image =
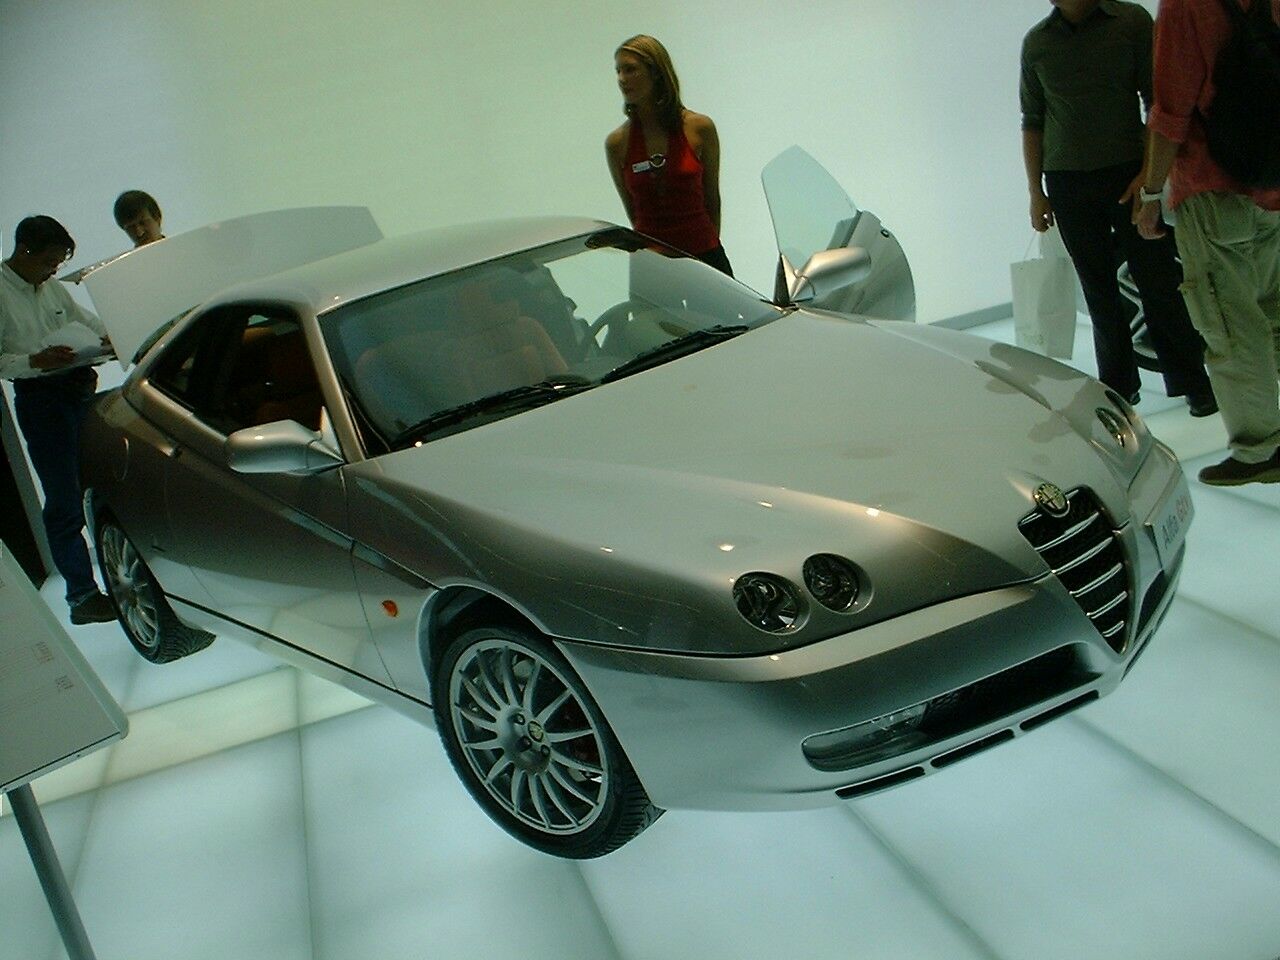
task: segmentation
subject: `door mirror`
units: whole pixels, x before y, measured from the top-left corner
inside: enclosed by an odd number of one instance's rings
[[[803,302],[812,307],[893,320],[914,320],[915,292],[910,267],[898,241],[871,211],[859,209],[832,176],[802,149],[793,145],[765,166],[761,177],[778,244],[779,258],[773,300],[782,306]],[[857,255],[850,258],[835,256],[841,253]]]
[[[822,166],[800,147],[792,146],[770,161],[762,171],[761,180],[775,232],[779,253],[794,266],[805,263],[817,252],[846,247],[850,242],[860,211],[841,186]]]
[[[821,299],[844,287],[862,282],[871,274],[872,266],[871,256],[864,247],[848,247],[837,249],[823,250],[813,254],[804,265],[788,282],[788,292],[791,303],[798,304]]]
[[[344,462],[340,454],[323,439],[321,434],[310,430],[294,420],[282,420],[238,430],[228,436],[225,444],[228,466],[236,472],[248,474],[261,473],[279,473],[308,474],[331,468]]]

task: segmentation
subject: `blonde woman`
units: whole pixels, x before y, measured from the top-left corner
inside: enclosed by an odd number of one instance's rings
[[[615,71],[628,119],[606,137],[606,152],[610,171],[630,222],[636,230],[683,251],[732,276],[732,269],[720,241],[719,140],[712,119],[683,107],[678,80],[669,54],[657,39],[641,34],[623,42],[615,52]]]

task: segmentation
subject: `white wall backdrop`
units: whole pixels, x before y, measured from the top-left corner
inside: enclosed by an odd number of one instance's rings
[[[1041,0],[814,0],[801,6],[769,0],[657,0],[641,5],[575,0],[387,0],[364,4],[342,0],[0,0],[0,233],[7,251],[19,217],[48,212],[65,223],[80,243],[74,263],[91,262],[128,246],[110,218],[110,204],[123,188],[145,188],[161,201],[169,234],[241,214],[297,205],[352,203],[368,205],[387,235],[461,220],[565,212],[616,220],[623,216],[603,161],[603,135],[622,119],[611,64],[616,43],[636,32],[651,32],[669,45],[688,105],[715,118],[723,144],[724,243],[740,277],[759,290],[771,291],[775,250],[758,174],[768,158],[795,141],[807,149],[901,238],[916,272],[921,320],[935,320],[1009,300],[1007,263],[1020,255],[1030,237],[1019,149],[1016,70],[1021,36],[1050,6]]]

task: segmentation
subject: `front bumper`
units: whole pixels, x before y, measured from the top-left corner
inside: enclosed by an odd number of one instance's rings
[[[1107,643],[1055,575],[938,604],[798,649],[751,657],[698,657],[561,642],[560,648],[595,696],[654,803],[665,808],[722,809],[780,809],[823,805],[928,774],[983,748],[1020,735],[1115,688],[1157,628],[1172,599],[1184,551],[1167,551],[1162,565],[1153,527],[1173,498],[1186,496],[1186,482],[1173,455],[1157,444],[1129,490],[1130,519],[1114,529],[1124,553],[1131,592],[1131,624],[1125,644]],[[857,729],[891,728],[905,709],[926,704],[943,708],[927,736],[905,737],[888,750],[857,749]]]

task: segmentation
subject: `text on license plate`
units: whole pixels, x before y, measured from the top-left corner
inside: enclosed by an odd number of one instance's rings
[[[1167,569],[1176,556],[1183,543],[1194,512],[1189,489],[1184,478],[1154,516],[1150,524],[1161,564]]]

